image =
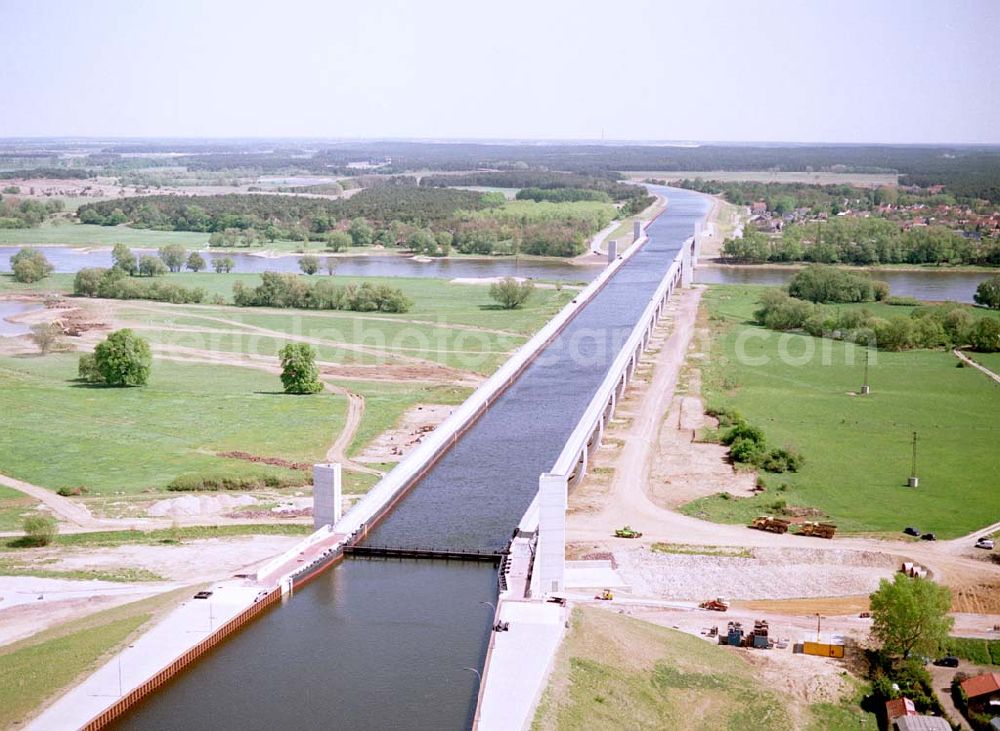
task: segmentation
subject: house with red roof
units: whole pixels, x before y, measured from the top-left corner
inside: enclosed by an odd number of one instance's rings
[[[1000,673],[990,672],[966,679],[960,685],[968,700],[969,709],[977,713],[996,714],[1000,713]]]

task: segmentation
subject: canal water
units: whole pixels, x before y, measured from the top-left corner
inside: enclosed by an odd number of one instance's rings
[[[601,271],[600,267],[575,265],[567,262],[519,258],[469,259],[464,258],[419,260],[406,256],[388,255],[338,256],[336,274],[345,276],[457,278],[511,276],[528,278],[580,282],[589,282]],[[267,271],[299,273],[299,255],[291,254],[271,257],[245,253],[226,253],[202,251],[209,271],[213,270],[214,260],[229,257],[234,261],[233,271],[240,273],[259,273]],[[40,248],[57,273],[74,273],[86,267],[110,267],[112,263],[110,248],[88,250],[65,246],[46,246]],[[0,246],[0,272],[10,272],[10,258],[20,250],[21,246]],[[155,249],[134,248],[133,252],[137,257],[146,254],[157,254]],[[318,256],[323,263],[326,255],[319,251]]]
[[[993,275],[989,272],[916,270],[912,271],[885,269],[870,272],[873,279],[888,282],[892,296],[912,297],[928,301],[941,301],[948,300],[971,304],[977,287],[983,281]],[[706,284],[753,284],[779,286],[787,284],[797,271],[786,268],[778,269],[747,265],[725,265],[721,266],[699,267],[695,270],[695,282]]]
[[[299,590],[293,600],[269,612],[121,720],[117,729],[214,729],[240,731],[259,728],[463,729],[471,724],[478,684],[469,668],[482,668],[492,617],[491,603],[497,596],[495,568],[458,563],[347,559]],[[408,494],[367,540],[372,544],[489,550],[503,548],[536,492],[539,473],[549,470],[683,242],[709,208],[705,198],[685,191],[664,188],[670,203],[665,213],[649,226],[649,240],[528,368],[517,381]]]

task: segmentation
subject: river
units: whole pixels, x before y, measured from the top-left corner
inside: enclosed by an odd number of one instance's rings
[[[973,296],[979,283],[994,275],[989,272],[938,270],[906,270],[883,269],[869,271],[873,279],[888,282],[892,296],[914,297],[921,300],[934,301],[950,300],[969,304],[973,303]],[[784,285],[793,277],[797,270],[790,268],[771,268],[749,265],[725,265],[719,266],[698,267],[695,271],[695,282],[707,284],[739,284]]]
[[[519,258],[482,258],[416,259],[408,256],[388,255],[336,256],[336,274],[352,276],[456,278],[508,276],[589,283],[601,271],[601,267],[575,265],[571,263],[552,260]],[[300,273],[299,256],[292,254],[272,257],[249,253],[233,253],[201,251],[211,272],[214,260],[229,257],[234,261],[233,272],[256,273],[271,271]],[[58,273],[74,273],[86,267],[110,267],[112,263],[110,248],[82,249],[66,246],[39,247]],[[0,272],[10,272],[9,258],[23,247],[17,246],[0,246]],[[133,252],[137,257],[146,254],[156,254],[156,250],[135,248]],[[317,255],[323,265],[326,255],[320,252]]]
[[[495,568],[452,563],[347,559],[302,588],[291,601],[268,613],[118,722],[117,728],[151,730],[159,729],[336,728],[459,729],[470,726],[477,689],[476,675],[464,668],[482,668],[493,611],[480,602],[495,601],[497,593]],[[649,226],[650,242],[635,254],[526,370],[519,379],[410,492],[368,538],[371,544],[490,549],[503,547],[536,492],[538,476],[552,466],[609,367],[694,224],[706,214],[709,202],[697,194],[670,189],[668,210]]]

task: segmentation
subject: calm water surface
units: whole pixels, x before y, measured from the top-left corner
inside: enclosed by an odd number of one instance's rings
[[[918,299],[933,301],[949,300],[973,304],[973,296],[979,283],[993,275],[988,272],[952,271],[915,271],[879,270],[871,272],[872,278],[888,282],[892,295],[914,297]],[[695,273],[695,282],[709,284],[741,284],[784,285],[795,275],[795,269],[773,269],[749,266],[714,266],[696,268]]]

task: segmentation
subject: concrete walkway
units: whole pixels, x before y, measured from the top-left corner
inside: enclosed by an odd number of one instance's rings
[[[984,373],[990,378],[1000,384],[1000,375],[994,372],[965,355],[962,351],[955,349],[952,352],[959,360]]]
[[[494,633],[494,644],[487,673],[483,680],[484,687],[479,716],[474,727],[482,731],[508,731],[530,728],[535,707],[544,689],[559,645],[562,639],[568,614],[566,608],[557,603],[504,601],[499,610],[499,621],[509,623],[509,631]]]
[[[252,604],[263,588],[253,583],[240,581],[216,584],[212,587],[213,595],[205,600],[189,599],[82,682],[57,700],[25,727],[34,731],[51,731],[80,728],[126,694],[144,682]]]

